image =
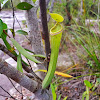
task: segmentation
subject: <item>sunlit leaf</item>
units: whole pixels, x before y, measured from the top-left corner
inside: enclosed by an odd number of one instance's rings
[[[91,83],[87,80],[84,80],[84,84],[88,87],[91,88],[92,87]]]
[[[62,100],[67,100],[68,96],[67,96]]]
[[[32,8],[33,6],[30,4],[26,2],[23,2],[19,3],[16,7],[19,9],[24,10],[28,10]]]
[[[36,57],[34,57],[27,52],[23,47],[19,45],[19,43],[12,38],[9,39],[11,40],[13,44],[21,54],[30,60],[36,63],[42,63],[36,59],[34,58]]]
[[[1,19],[0,20],[0,37],[2,35],[3,31],[3,23]]]
[[[66,77],[71,78],[74,77],[68,74],[63,73],[61,72],[55,71],[55,74],[59,75],[63,77]],[[42,72],[47,72],[47,70],[42,70],[40,69],[35,72],[41,71]]]
[[[36,1],[36,0],[32,0],[34,4]]]
[[[24,35],[28,35],[28,33],[26,31],[22,30],[17,30],[16,33]]]
[[[23,72],[21,60],[21,54],[19,52],[19,55],[17,57],[17,69],[21,72]]]
[[[58,22],[62,22],[64,19],[60,14],[54,13],[49,13],[54,20]]]

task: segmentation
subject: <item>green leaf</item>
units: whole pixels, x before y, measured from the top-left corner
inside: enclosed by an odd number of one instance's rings
[[[5,23],[3,23],[3,30],[5,30],[6,34],[8,30],[7,29],[7,24]],[[3,32],[2,34],[6,40],[7,35]]]
[[[36,1],[36,0],[32,0],[34,4]]]
[[[7,32],[7,24],[3,23],[3,30],[5,30],[6,34]],[[5,38],[5,40],[7,36],[3,31],[1,35],[0,38]]]
[[[54,85],[51,83],[51,86],[50,84],[53,97],[53,100],[56,100],[56,94]]]
[[[67,100],[68,96],[67,96],[62,100]]]
[[[91,88],[92,87],[91,83],[87,80],[84,80],[84,84],[88,87]]]
[[[35,54],[31,56],[36,57],[46,58],[46,56],[41,54]]]
[[[6,30],[7,30],[7,24],[5,23],[3,23],[3,29]]]
[[[0,1],[2,4],[4,0],[0,0]]]
[[[26,2],[23,2],[19,3],[16,7],[19,9],[24,10],[28,10],[32,8],[33,6],[30,4]]]
[[[22,30],[17,30],[16,33],[24,35],[28,35],[28,33],[26,31]]]
[[[25,50],[31,53],[36,54],[34,52],[30,50],[25,48]]]
[[[42,63],[36,59],[26,51],[23,47],[19,45],[17,41],[16,41],[12,38],[9,39],[11,40],[13,44],[21,54],[30,60],[36,63]]]
[[[58,22],[62,22],[64,19],[60,14],[54,13],[49,13],[54,20]]]
[[[19,55],[17,57],[17,69],[21,72],[23,72],[21,60],[21,54],[19,52]]]
[[[16,56],[17,56],[16,52],[13,50],[15,49],[11,47],[11,46],[6,39],[5,33],[4,35],[3,33],[1,37],[8,50]]]
[[[11,46],[10,45],[6,39],[6,35],[4,34],[3,33],[1,37],[8,50],[11,50]]]
[[[31,53],[33,53],[34,55],[31,56],[36,57],[46,58],[46,56],[41,54],[34,54],[35,53],[34,52],[28,49],[24,49],[27,51]]]
[[[3,31],[3,23],[1,19],[0,20],[0,37],[2,35]]]
[[[1,36],[1,38],[5,38],[6,40],[7,35],[3,32]],[[4,31],[7,32],[7,30]]]

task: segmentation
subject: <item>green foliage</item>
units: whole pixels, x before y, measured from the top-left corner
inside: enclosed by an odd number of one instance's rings
[[[0,20],[0,37],[2,35],[3,31],[3,23],[1,19]]]
[[[36,57],[46,58],[46,56],[44,55],[39,54],[35,54],[31,56]]]
[[[24,35],[28,35],[28,33],[26,31],[22,30],[17,30],[16,33]]]
[[[89,92],[91,87],[92,87],[91,83],[87,80],[84,80],[84,84],[86,85],[86,90],[83,94],[82,96],[82,100],[84,100],[86,96],[86,99],[87,100],[89,100]]]
[[[36,0],[32,0],[34,4],[36,1]]]
[[[92,86],[91,83],[87,80],[84,80],[84,84],[89,88],[93,87]]]
[[[32,8],[33,6],[30,4],[26,2],[22,2],[20,3],[16,6],[16,7],[21,10],[28,10]]]
[[[93,92],[94,91],[97,86],[98,88],[98,86],[100,83],[100,78],[98,78],[97,77],[96,82],[95,84],[90,83],[88,80],[84,80],[84,83],[86,87],[86,91],[84,92],[82,96],[82,100],[85,100],[86,97],[86,100],[89,100],[90,88],[92,91],[90,92]],[[99,81],[98,82],[98,80],[99,80]]]
[[[67,96],[62,100],[67,100],[68,96]]]
[[[0,1],[2,4],[4,0],[0,0]]]
[[[13,44],[21,54],[32,61],[36,63],[42,63],[36,59],[31,55],[22,47],[12,38],[9,39],[11,40]]]
[[[22,61],[21,63],[22,58],[21,60],[21,54],[19,52],[19,55],[17,57],[17,69],[21,72],[23,72],[22,65]]]
[[[0,24],[1,28],[0,32],[1,30],[1,35],[0,36],[2,39],[5,45],[9,51],[11,51],[14,55],[18,55],[16,53],[12,48],[6,39],[7,35],[6,36],[5,31],[7,34],[7,25],[5,23],[4,24],[0,18],[0,22],[2,22]],[[5,32],[3,32],[4,29]]]
[[[91,11],[95,12],[97,15],[98,11],[98,7],[97,9],[98,5],[98,0],[94,0],[96,1],[94,3],[93,0],[88,0],[90,1],[84,0],[84,2],[86,13],[86,17],[93,16],[91,17],[95,17],[95,13],[94,15]]]
[[[77,24],[79,23],[75,22],[76,23],[69,28],[74,29],[69,32],[73,34],[72,35],[76,38],[74,39],[78,42],[79,46],[77,45],[75,46],[79,47],[80,45],[84,48],[85,52],[88,52],[86,53],[90,56],[88,57],[93,59],[91,60],[95,62],[95,65],[91,63],[93,65],[90,67],[95,68],[93,67],[100,69],[99,65],[100,66],[99,58],[100,58],[99,56],[100,54],[99,55],[100,51],[99,53],[100,48],[100,44],[99,37],[97,36],[100,36],[89,29],[91,28],[87,27],[84,23],[83,26]],[[87,59],[89,64],[89,62],[90,62],[92,61]]]
[[[55,85],[51,83],[50,87],[51,87],[52,94],[53,98],[53,100],[56,100],[56,96],[57,98],[55,90]]]

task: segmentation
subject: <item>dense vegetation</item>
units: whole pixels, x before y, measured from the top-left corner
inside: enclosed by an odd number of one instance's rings
[[[61,44],[59,50],[59,54],[67,54],[70,59],[71,59],[70,62],[72,62],[72,66],[66,66],[64,69],[62,65],[60,68],[58,64],[57,71],[63,72],[59,75],[61,75],[61,77],[59,77],[55,75],[53,80],[51,84],[51,91],[53,96],[53,100],[86,100],[99,100],[100,98],[100,32],[99,27],[100,29],[99,21],[100,11],[100,1],[98,0],[55,0],[52,13],[53,12],[54,13],[61,14],[59,15],[63,16],[64,20],[61,24],[63,26],[63,30]],[[3,40],[4,41],[7,48],[9,50],[16,56],[17,55],[17,59],[20,61],[16,63],[21,64],[21,54],[27,58],[27,59],[31,60],[36,63],[40,62],[32,56],[27,54],[26,53],[25,49],[21,48],[21,46],[19,50],[19,46],[18,44],[13,41],[15,40],[10,39],[19,52],[18,56],[14,50],[6,40],[6,36],[4,36],[0,35]],[[48,23],[48,29],[50,30],[55,23],[52,16],[51,17]],[[11,5],[10,1],[8,1],[4,6],[3,8],[9,9]],[[1,29],[3,33],[7,32],[7,27],[5,23],[4,24],[3,29],[0,28]],[[24,35],[28,35],[28,33],[24,31],[20,30],[16,31],[20,34],[20,33]],[[48,13],[50,10],[52,0],[51,0],[48,6],[47,11]],[[73,78],[65,78],[64,74],[73,76]],[[38,19],[40,16],[40,9],[38,9],[37,13]],[[22,66],[20,68],[16,68],[23,73]],[[26,10],[23,8],[18,7],[17,2],[16,2],[17,8],[14,9],[20,8],[22,10]],[[45,56],[41,55],[33,55],[40,57],[45,58]],[[32,7],[29,5],[30,8],[26,8],[29,10]],[[0,23],[4,23],[0,19]],[[44,72],[46,71],[44,70],[39,70]],[[37,0],[33,0],[34,3]],[[55,60],[53,59],[52,63]],[[13,35],[12,33],[13,37],[16,37]],[[24,62],[23,60],[24,64],[27,64]]]

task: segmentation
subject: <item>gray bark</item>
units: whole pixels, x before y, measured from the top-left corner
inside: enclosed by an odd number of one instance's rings
[[[42,87],[40,86],[42,85],[37,82],[31,79],[22,73],[17,70],[17,69],[13,67],[9,64],[3,60],[1,58],[0,60],[0,73],[5,75],[9,78],[10,78],[22,86],[30,91],[35,94],[35,98],[33,99],[38,100],[52,100],[51,92],[47,90],[43,90],[41,89]]]
[[[22,62],[23,69],[28,73],[31,73],[34,77],[32,78],[36,78],[37,81],[41,82],[42,80],[35,74],[31,68],[27,66]],[[4,45],[0,44],[0,50],[1,50],[11,57],[16,61],[17,61],[17,57],[10,52]]]
[[[0,73],[5,75],[13,80],[18,83],[22,86],[26,88],[27,89],[32,92],[36,91],[36,90],[38,87],[38,83],[36,81],[32,80],[28,77],[22,73],[20,72],[16,69],[6,62],[4,60],[0,59]]]
[[[44,54],[43,46],[41,38],[41,35],[39,31],[38,24],[37,13],[38,5],[38,1],[36,6],[35,4],[35,8],[34,6],[32,9],[25,11],[25,15],[28,28],[30,35],[29,37],[31,42],[32,48],[34,52],[34,53],[39,54]],[[24,0],[22,1],[27,2],[31,4],[32,5],[34,5],[32,1],[30,0]]]
[[[0,61],[0,73],[5,75],[9,78],[10,78],[22,86],[30,91],[35,94],[35,96],[34,100],[52,100],[52,96],[50,91],[46,90],[42,90],[41,88],[42,88],[40,83],[37,82],[31,79],[22,73],[17,70],[17,69],[13,67],[9,64],[3,60],[1,58]]]
[[[34,6],[34,7],[29,10],[25,11],[26,22],[28,27],[29,32],[30,34],[29,33],[29,38],[31,43],[32,49],[35,54],[43,54],[44,56],[45,53],[43,47],[41,35],[40,31],[39,31],[37,15],[37,10],[39,6],[39,0],[36,1],[35,4],[31,1],[33,0],[22,0],[23,2],[27,2]],[[45,77],[45,74],[41,72],[37,72],[36,74],[42,79]],[[33,70],[36,69],[34,70],[43,69],[45,68],[43,64],[41,65],[37,65],[37,68],[33,68]],[[34,64],[32,63],[31,63],[32,65]],[[42,59],[41,61],[43,61]]]

